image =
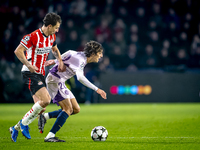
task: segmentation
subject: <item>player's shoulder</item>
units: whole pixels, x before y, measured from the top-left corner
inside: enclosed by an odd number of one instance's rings
[[[36,34],[40,32],[40,29],[38,29],[30,33],[30,35],[35,36],[36,36]]]
[[[69,50],[66,52],[65,53],[74,57],[82,59],[81,58],[83,57],[84,59],[85,55],[84,52],[78,52],[74,50]]]
[[[66,51],[70,53],[75,53],[77,51],[71,50]]]
[[[38,29],[34,31],[24,36],[24,37],[29,38],[31,38],[32,39],[37,37],[37,32],[39,32],[39,29]]]
[[[69,50],[66,52],[72,55],[76,55],[77,53],[77,52],[73,50]]]
[[[74,51],[74,53],[77,57],[81,58],[85,58],[86,57],[84,52],[80,51],[76,52],[78,51]]]
[[[63,58],[69,58],[67,57],[71,56],[69,57],[74,56],[75,52],[76,51],[70,50],[69,50],[64,53],[62,55]]]

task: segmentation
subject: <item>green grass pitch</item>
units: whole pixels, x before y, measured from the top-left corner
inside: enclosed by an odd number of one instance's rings
[[[16,144],[10,140],[10,134],[8,130],[9,127],[17,123],[30,108],[31,108],[32,104],[0,104],[0,150],[79,150],[129,150],[139,149],[144,150],[196,150],[200,149],[200,103],[168,104],[135,104],[131,104],[103,104],[81,105],[81,110],[79,114],[71,116],[67,119],[66,123],[56,135],[61,139],[66,140],[66,143],[45,143],[44,138],[48,133],[54,123],[55,119],[48,120],[43,134],[41,134],[37,128],[37,118],[33,123],[29,125],[32,139],[30,140],[25,139],[20,132]],[[104,142],[95,142],[91,139],[90,134],[91,130],[95,127],[100,125],[104,126],[108,131],[108,139]],[[60,108],[54,104],[50,104],[47,108],[46,112],[58,109]]]

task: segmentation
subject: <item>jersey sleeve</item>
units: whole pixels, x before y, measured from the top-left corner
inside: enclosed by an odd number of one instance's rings
[[[88,80],[84,75],[82,70],[77,70],[76,72],[77,80],[83,84],[84,85],[88,87],[89,88],[93,89],[95,91],[99,90],[98,89],[98,87],[97,87]]]
[[[33,40],[33,36],[30,34],[26,35],[25,35],[22,39],[20,43],[21,44],[27,49],[28,49],[33,46],[34,41]]]
[[[52,47],[56,46],[57,44],[55,40],[53,43],[53,46]]]

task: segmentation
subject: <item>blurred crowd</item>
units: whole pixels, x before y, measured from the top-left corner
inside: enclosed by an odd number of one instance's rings
[[[60,52],[63,53],[70,49],[78,51],[82,51],[85,44],[91,40],[95,40],[101,43],[104,48],[104,57],[99,64],[92,64],[88,65],[85,71],[87,77],[98,85],[98,76],[99,72],[103,72],[120,70],[133,71],[159,69],[166,71],[175,71],[182,72],[189,69],[196,69],[200,68],[200,23],[199,19],[200,13],[200,0],[44,0],[46,1],[30,0],[21,2],[13,0],[0,0],[0,14],[3,18],[3,23],[0,34],[1,38],[0,65],[0,79],[2,84],[17,79],[15,83],[17,85],[21,84],[21,79],[20,70],[22,65],[16,57],[13,52],[19,43],[23,36],[41,27],[44,16],[49,12],[54,12],[60,15],[62,19],[62,23],[59,31],[57,34],[57,42]],[[48,58],[54,58],[51,54]],[[14,88],[13,91],[17,92]],[[86,93],[91,91],[86,91]]]

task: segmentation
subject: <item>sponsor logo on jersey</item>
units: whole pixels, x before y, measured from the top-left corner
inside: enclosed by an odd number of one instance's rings
[[[44,83],[42,81],[38,81],[38,85],[42,85]]]
[[[35,53],[41,55],[42,54],[49,53],[51,51],[51,47],[45,47],[43,48],[37,48],[35,52],[37,52]]]
[[[80,69],[83,70],[85,66],[85,65],[84,61],[80,66]]]

